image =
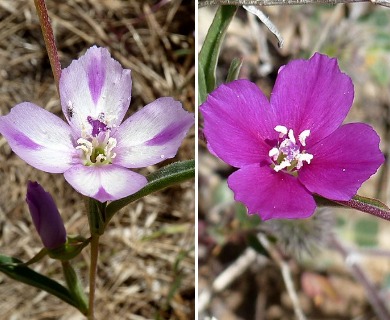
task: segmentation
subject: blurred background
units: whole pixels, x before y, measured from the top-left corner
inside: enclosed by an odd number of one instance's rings
[[[212,156],[202,140],[199,144],[199,290],[199,319],[294,319],[294,306],[291,298],[296,298],[296,304],[307,319],[388,319],[384,313],[380,317],[375,310],[390,308],[390,223],[357,211],[341,208],[322,208],[310,219],[298,221],[272,221],[264,223],[256,216],[248,217],[244,206],[234,201],[232,193],[227,186],[226,179],[235,169]],[[338,58],[341,70],[352,78],[355,88],[355,101],[345,122],[365,122],[373,126],[381,138],[380,148],[389,159],[390,147],[390,9],[365,3],[345,5],[317,5],[260,7],[279,30],[284,40],[284,47],[278,48],[276,37],[254,16],[239,8],[229,28],[221,50],[217,71],[218,84],[225,81],[230,63],[235,56],[244,60],[239,78],[247,78],[256,83],[269,98],[279,67],[296,58],[309,58],[316,51]],[[388,159],[374,176],[359,189],[359,195],[377,198],[390,206],[390,174]],[[206,7],[199,10],[199,49],[215,13],[216,7]],[[282,271],[294,288],[293,293],[287,291]],[[260,234],[260,242],[255,236]]]
[[[96,319],[192,319],[194,314],[195,285],[194,254],[194,181],[190,181],[151,195],[124,209],[114,217],[101,240],[96,297]],[[48,7],[63,69],[93,45],[104,46],[123,67],[131,69],[133,82],[132,97],[128,115],[159,97],[172,96],[183,103],[185,109],[194,113],[194,6],[194,1],[166,0],[153,1],[119,0],[68,0],[64,1],[47,1]],[[64,118],[62,114],[34,5],[33,0],[0,0],[0,109],[3,116],[14,106],[22,101],[30,101]],[[31,167],[12,153],[5,139],[0,137],[0,252],[27,261],[41,249],[41,242],[33,227],[25,200],[27,180],[36,180],[53,195],[64,221],[68,234],[90,236],[83,198],[67,184],[61,174],[46,174]],[[76,310],[46,293],[16,282],[0,273],[0,319],[83,319]],[[147,174],[171,162],[194,158],[194,132],[192,128],[175,158],[138,171],[143,174]],[[52,259],[46,259],[32,266],[36,271],[41,272],[59,281],[63,280],[60,264]],[[89,250],[85,249],[74,261],[86,288],[88,284]]]

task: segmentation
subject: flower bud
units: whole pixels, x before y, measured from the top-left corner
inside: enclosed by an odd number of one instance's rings
[[[66,243],[66,231],[60,215],[52,196],[47,192],[36,182],[29,181],[27,189],[26,201],[29,207],[33,222],[38,233],[45,247],[49,249],[54,249]]]

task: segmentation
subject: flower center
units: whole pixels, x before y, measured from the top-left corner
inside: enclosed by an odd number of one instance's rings
[[[314,155],[305,152],[304,148],[306,145],[306,139],[310,134],[310,130],[305,130],[300,133],[298,137],[298,142],[295,138],[294,133],[292,129],[289,130],[284,126],[279,125],[274,128],[279,134],[277,145],[269,151],[269,155],[273,162],[271,166],[276,172],[283,170],[287,172],[295,175],[297,170],[301,168],[305,162],[309,165]]]
[[[116,157],[116,153],[113,151],[118,143],[115,138],[110,137],[111,128],[108,127],[104,120],[104,114],[100,114],[98,119],[94,119],[91,117],[89,115],[87,119],[92,128],[91,134],[87,134],[84,130],[82,133],[82,137],[77,140],[78,147],[77,145],[76,149],[82,150],[81,158],[85,166],[102,165],[111,164],[113,159]]]

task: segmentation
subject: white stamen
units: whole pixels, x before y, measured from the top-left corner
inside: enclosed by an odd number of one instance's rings
[[[82,159],[85,165],[101,165],[110,164],[112,159],[116,158],[116,153],[113,151],[117,144],[117,139],[110,137],[110,130],[105,132],[101,132],[98,136],[88,136],[78,139],[77,142],[79,145],[75,148],[83,151]],[[91,158],[95,155],[95,159]]]
[[[79,138],[77,141],[78,145],[79,144],[76,148],[77,149],[81,149],[84,153],[87,158],[90,158],[92,154],[93,150],[93,144],[89,141],[83,138]]]
[[[297,155],[296,159],[298,162],[296,166],[297,169],[299,169],[303,166],[303,162],[306,161],[309,165],[312,159],[313,159],[313,155],[312,154],[304,153],[302,154]]]
[[[309,165],[312,159],[313,159],[313,155],[308,153],[302,153],[297,156],[297,160],[300,161],[306,161]]]
[[[279,149],[275,147],[273,148],[269,151],[269,155],[272,159],[273,158],[274,161],[276,161],[280,153]]]
[[[99,163],[101,163],[107,160],[107,157],[102,154],[99,154],[96,158],[96,162]]]
[[[312,159],[313,159],[313,155],[306,152],[303,147],[307,146],[306,145],[306,139],[310,134],[310,130],[304,130],[299,134],[298,139],[298,144],[295,137],[293,129],[287,129],[285,126],[279,125],[274,128],[279,134],[279,140],[276,146],[269,150],[269,156],[273,161],[272,168],[277,172],[282,170],[287,169],[286,171],[293,174],[304,165],[304,163],[310,164]]]
[[[296,140],[294,136],[294,133],[292,129],[290,129],[288,133],[288,136],[292,143],[293,142],[295,144],[296,144]]]
[[[299,140],[302,146],[306,146],[306,139],[310,134],[310,130],[306,130],[302,131],[299,135]]]
[[[279,165],[275,165],[274,170],[277,172],[290,166],[292,164],[287,160],[286,159],[282,161]]]
[[[280,133],[279,136],[279,138],[282,138],[287,134],[288,130],[285,126],[279,125],[278,125],[273,129],[276,131]]]

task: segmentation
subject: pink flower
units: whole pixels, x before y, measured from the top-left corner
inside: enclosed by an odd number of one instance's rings
[[[149,166],[175,156],[178,149],[188,130],[194,124],[194,116],[183,109],[180,102],[168,97],[158,99],[134,114],[122,123],[130,102],[131,92],[131,81],[130,70],[122,68],[120,64],[111,57],[107,49],[94,47],[87,50],[85,54],[62,71],[60,82],[60,94],[62,109],[68,123],[30,102],[21,103],[14,107],[9,114],[0,118],[0,131],[7,140],[13,151],[29,164],[38,169],[51,173],[63,173],[66,180],[79,192],[102,202],[119,199],[134,193],[146,185],[147,181],[145,177],[128,169]]]
[[[317,194],[329,199],[344,201],[351,199],[364,181],[374,174],[384,161],[384,157],[379,148],[379,137],[369,125],[361,123],[342,124],[353,102],[354,91],[351,79],[340,71],[336,60],[317,53],[310,60],[295,60],[280,69],[271,97],[269,101],[254,83],[244,80],[237,80],[219,87],[209,95],[207,101],[199,108],[204,118],[204,132],[210,151],[225,162],[239,169],[228,178],[228,184],[235,194],[235,199],[245,204],[250,214],[259,214],[263,220],[278,218],[288,219],[309,217],[313,215],[316,205],[312,194]]]

